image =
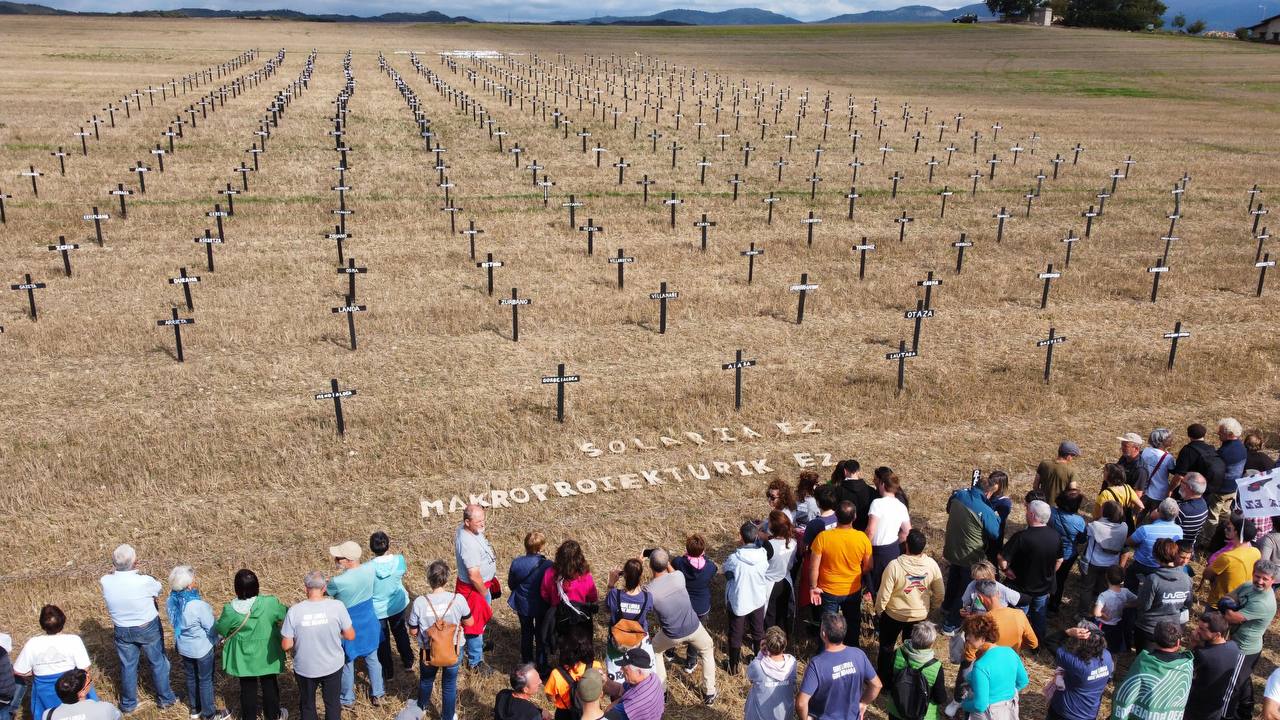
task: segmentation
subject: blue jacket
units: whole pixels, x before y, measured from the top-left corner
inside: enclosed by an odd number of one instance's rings
[[[710,585],[718,570],[717,565],[711,560],[707,558],[702,569],[693,568],[687,557],[683,555],[672,559],[671,565],[685,576],[687,590],[692,607],[696,615],[703,616],[710,612],[711,606],[711,598]]]
[[[988,503],[984,493],[975,487],[955,491],[950,497],[947,507],[948,515],[943,556],[948,563],[965,567],[969,567],[984,558],[987,541],[999,538],[1001,530],[1001,519]]]
[[[509,592],[508,599],[508,606],[519,615],[529,617],[541,617],[546,611],[546,605],[540,595],[540,585],[546,570],[552,566],[552,561],[541,554],[525,554],[512,560],[509,570],[507,583]]]

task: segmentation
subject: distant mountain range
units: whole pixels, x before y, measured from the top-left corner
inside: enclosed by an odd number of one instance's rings
[[[0,0],[0,15],[107,15],[159,17],[228,18],[262,18],[325,22],[385,22],[466,23],[483,22],[464,16],[450,16],[436,11],[387,13],[375,16],[362,16],[346,14],[314,14],[288,9],[238,10],[211,10],[199,8],[112,13],[74,12],[41,5]],[[643,16],[601,16],[576,20],[559,21],[554,24],[655,25],[659,26],[686,25],[714,26],[737,25],[779,25],[802,24],[798,19],[759,8],[738,8],[717,12],[683,9],[674,9]],[[1216,0],[1212,4],[1201,0],[1164,0],[1169,9],[1165,16],[1166,26],[1177,13],[1184,13],[1189,23],[1202,18],[1210,29],[1228,30],[1253,24],[1264,18],[1280,13],[1280,0]],[[891,10],[844,14],[816,21],[820,24],[853,23],[911,23],[944,22],[968,13],[975,13],[983,21],[995,19],[983,3],[976,3],[946,11],[925,5],[910,5]]]
[[[237,10],[215,10],[200,8],[180,8],[169,10],[157,10],[122,12],[74,12],[36,4],[18,3],[0,0],[0,15],[118,16],[137,17],[214,18],[266,18],[321,22],[379,22],[390,23],[413,22],[440,23],[474,23],[478,21],[464,16],[450,16],[434,11],[415,13],[387,13],[376,16],[362,16],[342,14],[312,14],[289,9]]]

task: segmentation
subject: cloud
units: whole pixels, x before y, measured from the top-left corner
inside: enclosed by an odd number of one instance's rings
[[[366,16],[392,12],[419,12],[435,10],[451,15],[464,15],[478,19],[494,21],[543,21],[580,19],[603,15],[638,15],[678,8],[701,10],[712,12],[748,6],[754,6],[807,21],[821,19],[844,13],[893,9],[920,0],[862,0],[850,2],[839,0],[778,0],[752,5],[749,0],[694,0],[651,6],[639,11],[634,0],[594,0],[586,11],[582,3],[569,0],[530,0],[517,4],[504,0],[473,0],[461,2],[455,0],[426,4],[404,0],[376,0],[372,2],[345,0],[309,0],[304,3],[297,0],[218,0],[212,3],[193,0],[54,0],[42,3],[62,9],[81,11],[122,11],[174,9],[184,7],[198,7],[222,10],[294,9],[311,13],[334,13]],[[922,1],[945,10],[968,4],[962,0],[946,0],[933,3]]]

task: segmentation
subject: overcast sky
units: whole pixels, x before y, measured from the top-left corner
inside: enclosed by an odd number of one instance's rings
[[[817,20],[845,13],[889,9],[912,4],[927,4],[944,10],[971,4],[962,0],[944,0],[936,3],[925,0],[772,0],[753,4],[748,0],[697,0],[649,5],[642,5],[631,0],[595,0],[584,10],[584,3],[568,0],[524,0],[518,3],[511,0],[448,0],[425,3],[391,0],[375,0],[359,2],[352,0],[308,0],[304,3],[297,0],[216,0],[209,2],[189,0],[26,0],[63,9],[85,11],[120,11],[190,7],[237,10],[290,8],[313,13],[340,13],[367,16],[390,12],[419,12],[435,10],[451,15],[464,15],[483,20],[552,20],[575,19],[597,15],[640,15],[676,8],[716,11],[747,6],[759,7],[803,20]]]

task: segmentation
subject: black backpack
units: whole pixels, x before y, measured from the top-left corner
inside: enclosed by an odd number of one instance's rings
[[[573,678],[572,674],[568,672],[562,667],[558,667],[554,670],[559,673],[568,686],[568,691],[570,699],[570,707],[568,711],[573,713],[575,717],[581,717],[582,711],[582,703],[576,692],[578,680]]]
[[[1206,485],[1211,492],[1218,489],[1221,489],[1225,479],[1227,468],[1225,463],[1221,457],[1217,452],[1206,453],[1205,459],[1206,463]]]
[[[923,720],[930,706],[931,697],[930,684],[924,672],[929,667],[938,663],[938,659],[932,659],[917,669],[907,660],[902,668],[894,670],[890,695],[897,710],[897,716],[905,720]]]

